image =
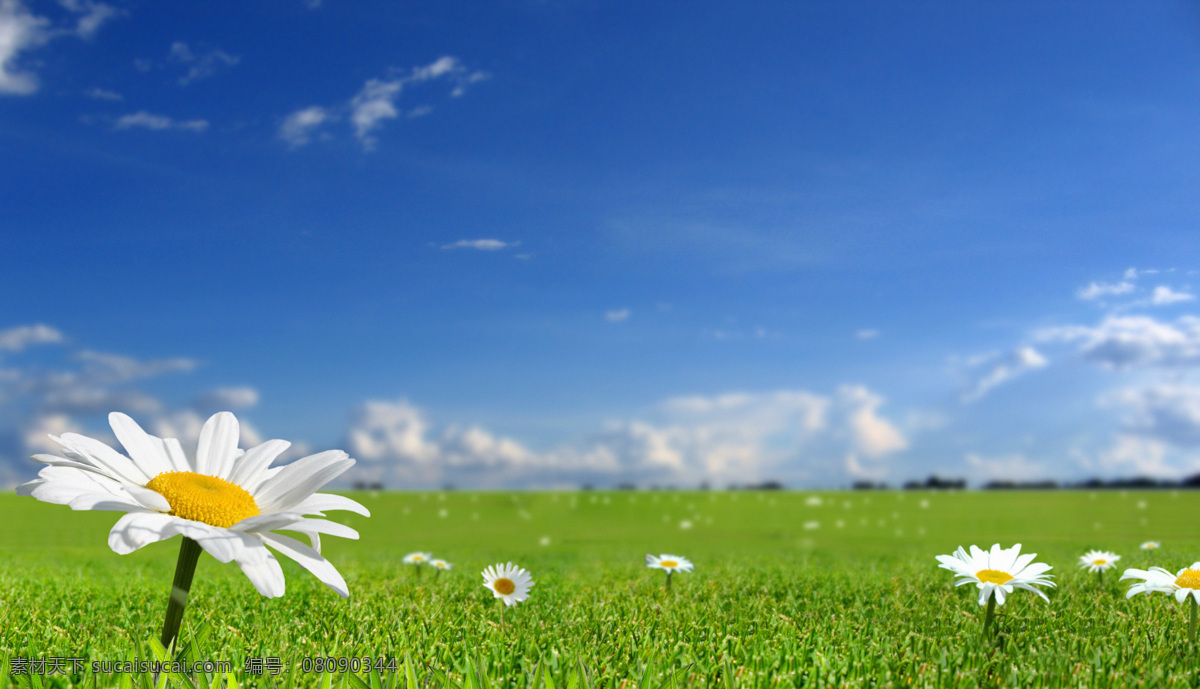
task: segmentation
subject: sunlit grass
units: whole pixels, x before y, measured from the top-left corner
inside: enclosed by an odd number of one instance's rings
[[[636,685],[649,665],[656,684],[672,677],[689,686],[838,686],[1155,686],[1194,683],[1200,654],[1186,642],[1187,610],[1164,597],[1126,599],[1115,575],[1102,581],[1077,566],[1078,557],[1091,547],[1123,552],[1122,567],[1163,566],[1173,571],[1200,559],[1200,532],[1193,527],[1200,496],[1189,492],[1111,493],[735,493],[717,492],[475,493],[356,493],[374,515],[333,514],[362,533],[360,542],[326,539],[324,553],[346,577],[352,596],[345,601],[286,559],[287,595],[274,601],[260,597],[236,567],[202,557],[184,622],[184,641],[202,636],[200,658],[231,661],[239,686],[272,686],[272,678],[244,673],[246,658],[280,657],[291,675],[274,677],[275,686],[318,686],[320,676],[300,672],[303,657],[396,657],[401,667],[407,653],[423,679],[430,670],[462,683],[480,661],[492,687],[527,687],[538,661],[555,686],[565,686],[583,663],[598,686]],[[121,557],[110,552],[104,539],[117,514],[71,511],[9,494],[0,496],[0,655],[125,660],[158,636],[179,539]],[[965,543],[1013,545],[1051,565],[1058,585],[1047,604],[1035,596],[1016,596],[997,611],[995,641],[980,640],[981,615],[973,586],[956,589],[933,557]],[[503,629],[498,623],[495,599],[478,574],[487,564],[519,561],[538,581],[527,601],[507,611]],[[664,590],[661,572],[645,568],[645,553],[684,552],[697,568]],[[417,549],[454,562],[455,569],[418,578],[401,559]],[[117,686],[118,677],[46,677],[62,685]],[[1154,552],[1137,549],[1148,538],[1163,542]]]

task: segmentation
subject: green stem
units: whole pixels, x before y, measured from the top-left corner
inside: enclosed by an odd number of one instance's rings
[[[172,644],[177,638],[190,589],[201,550],[200,544],[192,539],[184,537],[182,541],[167,609],[161,640],[163,646],[169,650]]]
[[[500,607],[501,627],[503,631],[505,624],[504,615],[504,611],[506,606],[502,598],[500,601]]]
[[[670,592],[673,571],[668,569],[666,580],[666,590]]]
[[[986,638],[993,623],[995,605],[996,601],[994,593],[988,600],[983,629],[983,636]]]

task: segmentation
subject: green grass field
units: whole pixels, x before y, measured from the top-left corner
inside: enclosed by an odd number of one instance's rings
[[[1200,494],[1185,492],[930,493],[926,492],[719,492],[449,493],[355,493],[373,517],[330,513],[362,534],[359,542],[325,537],[323,552],[347,579],[352,596],[345,601],[282,556],[288,591],[282,599],[262,599],[237,567],[202,556],[181,633],[194,657],[232,662],[232,675],[194,675],[181,686],[369,686],[404,680],[404,657],[412,657],[416,677],[467,683],[478,664],[492,687],[528,687],[537,663],[556,688],[581,680],[580,660],[595,687],[656,686],[671,679],[681,686],[1193,686],[1200,682],[1200,652],[1187,643],[1188,608],[1161,594],[1125,599],[1120,570],[1154,564],[1174,571],[1200,559]],[[12,658],[71,657],[110,661],[149,657],[161,627],[179,541],[154,544],[130,556],[117,556],[105,544],[116,512],[78,512],[10,494],[0,494],[0,657]],[[975,586],[953,587],[953,575],[938,568],[934,557],[968,545],[987,546],[1020,544],[1054,567],[1058,588],[1049,591],[1051,603],[1019,590],[999,609],[997,638],[984,642]],[[527,568],[537,582],[528,601],[508,610],[501,628],[498,602],[481,586],[480,570],[506,560]],[[303,673],[304,657],[398,657],[400,672],[348,675]],[[3,679],[19,686],[150,686],[145,678],[87,673]],[[642,564],[647,552],[682,554],[697,565],[665,591],[663,574]],[[1112,549],[1124,558],[1103,582],[1077,568],[1077,558],[1088,548]],[[427,549],[456,567],[438,578],[400,562],[405,553]],[[246,658],[281,657],[285,674],[260,676],[244,672]],[[1137,545],[1148,538],[1162,541],[1162,549],[1143,553]]]

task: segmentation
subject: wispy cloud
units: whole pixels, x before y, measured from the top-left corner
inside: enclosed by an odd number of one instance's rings
[[[62,343],[63,335],[58,329],[42,324],[27,326],[20,326],[3,330],[0,330],[0,351],[19,352],[32,345],[52,343]]]
[[[1095,300],[1101,297],[1108,296],[1114,296],[1131,293],[1136,289],[1135,285],[1129,282],[1122,282],[1115,284],[1111,284],[1099,282],[1092,282],[1086,287],[1081,289],[1076,292],[1077,297],[1083,300]]]
[[[627,308],[620,309],[616,309],[605,311],[605,319],[611,323],[617,323],[625,321],[630,317],[631,311]]]
[[[408,118],[420,117],[432,113],[432,105],[417,105],[404,112],[397,102],[408,88],[427,82],[442,81],[452,84],[451,97],[463,96],[469,86],[489,78],[486,72],[468,70],[456,57],[444,56],[431,63],[405,71],[393,70],[388,77],[368,79],[362,88],[343,106],[332,107],[312,106],[298,110],[285,118],[283,128],[292,123],[292,130],[286,133],[281,126],[280,136],[294,147],[308,143],[307,131],[344,113],[353,127],[354,133],[365,150],[372,150],[377,143],[376,133],[388,121],[404,116]],[[310,113],[308,122],[316,111],[325,115],[318,121],[306,127],[296,128],[304,119],[295,119],[302,113]]]
[[[193,49],[186,42],[178,41],[171,44],[168,60],[187,66],[188,72],[177,80],[180,85],[186,85],[194,81],[210,77],[219,69],[223,67],[231,67],[237,65],[241,56],[233,55],[215,47],[203,46]]]
[[[121,101],[125,98],[119,93],[113,91],[100,88],[91,88],[86,91],[85,95],[90,98],[95,100],[114,101]]]
[[[485,251],[496,251],[517,246],[521,243],[519,242],[506,242],[501,240],[488,238],[486,239],[463,239],[455,242],[441,245],[441,249],[445,250],[466,249],[471,249]]]
[[[141,128],[157,131],[172,130],[181,130],[197,132],[204,132],[209,126],[209,121],[201,119],[178,121],[164,115],[154,114],[143,110],[136,113],[125,115],[119,118],[112,127],[116,130],[123,130]]]
[[[1081,342],[1079,351],[1085,360],[1113,369],[1121,369],[1144,366],[1174,368],[1200,365],[1200,318],[1185,315],[1172,324],[1147,316],[1108,316],[1099,324],[1091,327],[1074,325],[1052,327],[1038,330],[1034,338],[1044,342]]]
[[[976,374],[967,388],[961,395],[961,400],[965,403],[977,401],[994,388],[1026,372],[1046,366],[1048,362],[1037,350],[1029,346],[1023,346],[1003,354],[995,354],[981,357],[969,363],[972,369],[981,372]]]
[[[860,340],[869,340],[877,338],[881,333],[875,329],[860,329],[855,333],[855,337]]]

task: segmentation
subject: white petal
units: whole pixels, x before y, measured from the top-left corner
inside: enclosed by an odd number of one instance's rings
[[[178,439],[172,438],[163,438],[163,444],[164,450],[174,471],[189,472],[194,472],[194,467],[187,457]]]
[[[261,538],[274,549],[294,560],[345,599],[349,594],[348,588],[343,578],[333,565],[323,558],[317,551],[302,543],[288,537],[276,534],[260,534]]]
[[[117,496],[107,492],[82,493],[67,504],[74,510],[119,511],[125,512],[134,511],[143,511],[147,509],[131,496]]]
[[[294,506],[291,510],[305,514],[318,514],[331,510],[341,510],[352,511],[369,518],[370,514],[368,509],[359,503],[345,496],[325,493],[315,493]]]
[[[229,481],[243,487],[249,492],[253,493],[265,477],[265,472],[268,466],[283,452],[291,446],[290,442],[282,440],[272,439],[248,450],[238,459],[229,475]]]
[[[128,485],[144,485],[151,479],[133,461],[97,440],[73,433],[65,433],[56,440],[65,448],[72,451],[81,459],[95,466],[103,472]]]
[[[118,554],[128,554],[150,543],[161,541],[174,536],[176,532],[170,528],[176,518],[166,514],[145,511],[143,512],[130,512],[120,518],[110,531],[108,542],[111,549]]]
[[[208,419],[202,427],[198,443],[196,458],[196,473],[215,476],[225,480],[228,476],[238,452],[239,425],[235,416],[229,412],[219,412]]]
[[[145,508],[165,513],[171,511],[170,505],[164,496],[152,490],[135,486],[129,486],[124,489],[132,498],[136,500]]]
[[[246,518],[229,528],[236,531],[260,533],[287,527],[294,523],[303,519],[303,515],[296,512],[279,512],[267,514],[261,514]]]
[[[319,488],[354,465],[354,460],[348,459],[346,453],[336,450],[321,453],[300,459],[286,466],[276,475],[264,483],[254,496],[261,512],[290,511],[298,504],[311,495]]]
[[[309,533],[321,533],[332,536],[357,540],[359,536],[358,532],[350,527],[339,523],[321,519],[310,519],[306,518],[299,520],[284,529]]]
[[[162,440],[145,432],[131,417],[118,412],[109,413],[109,422],[116,436],[135,463],[137,463],[150,479],[162,472],[173,470],[164,448]]]
[[[284,596],[286,584],[282,570],[276,558],[267,549],[259,538],[243,533],[238,536],[243,540],[237,560],[239,566],[260,594],[269,598]]]

